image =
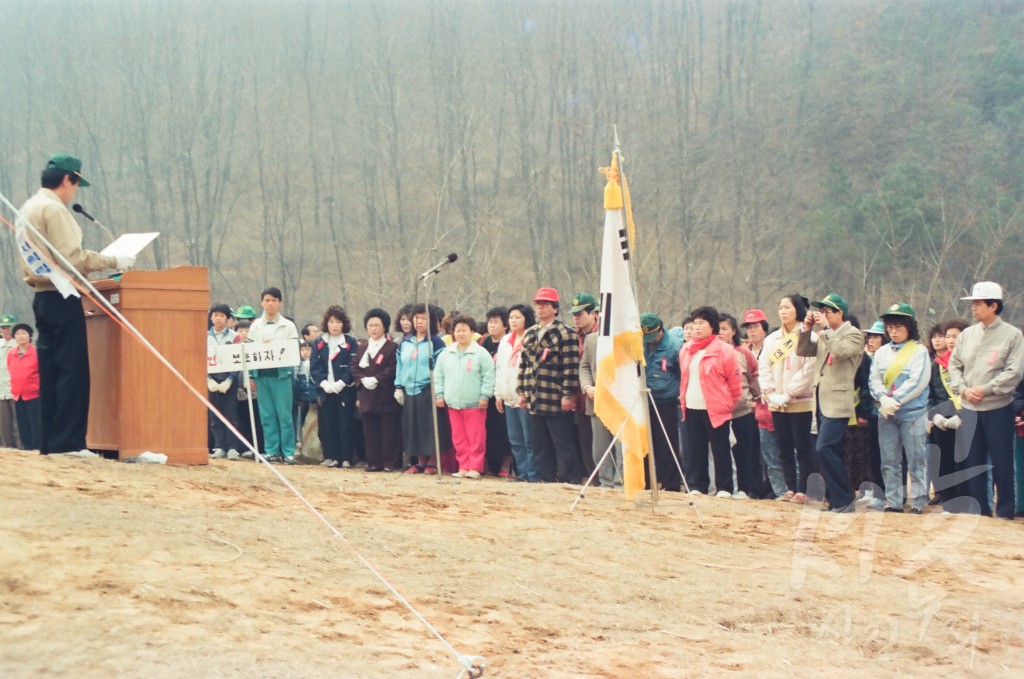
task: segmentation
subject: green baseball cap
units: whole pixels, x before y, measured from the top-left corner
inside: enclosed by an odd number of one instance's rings
[[[890,306],[881,316],[883,320],[887,317],[894,316],[901,316],[916,319],[916,313],[911,305],[901,302],[897,302]]]
[[[80,174],[82,166],[82,161],[74,156],[63,154],[52,156],[47,164],[47,168],[54,168],[69,172],[77,176],[79,179],[78,185],[81,187],[89,187],[90,183]]]
[[[656,314],[648,312],[641,314],[640,319],[641,328],[643,335],[644,344],[653,344],[657,339],[658,331],[663,328],[663,320]]]
[[[881,335],[883,336],[887,334],[885,330],[884,324],[881,320],[877,320],[865,331],[865,334],[874,335]]]
[[[239,307],[235,313],[235,319],[244,319],[249,320],[256,319],[258,315],[252,306],[244,305]]]
[[[843,312],[844,316],[848,313],[848,305],[845,299],[836,293],[828,293],[821,301],[811,302],[811,306],[817,308],[821,308],[826,306]]]
[[[17,323],[17,318],[9,314],[5,314],[0,317],[0,326],[12,326]]]
[[[592,294],[585,292],[578,292],[573,297],[572,302],[571,313],[575,314],[582,311],[593,311],[598,310],[598,301]]]

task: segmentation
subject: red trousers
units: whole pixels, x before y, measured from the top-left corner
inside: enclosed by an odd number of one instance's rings
[[[473,470],[483,473],[484,469],[486,450],[486,420],[487,410],[478,408],[458,409],[447,407],[448,411],[453,445],[460,470],[466,471]]]

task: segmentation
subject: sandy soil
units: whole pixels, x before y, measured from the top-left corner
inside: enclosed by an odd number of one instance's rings
[[[823,670],[829,677],[864,676],[1020,676],[1024,668],[1023,523],[963,516],[870,514],[834,515],[783,503],[683,497],[664,493],[658,506],[626,504],[618,492],[593,488],[573,514],[568,511],[577,491],[564,486],[515,484],[495,479],[440,483],[435,478],[302,467],[282,471],[352,544],[339,540],[266,469],[249,462],[214,461],[209,467],[144,466],[95,460],[47,459],[31,453],[1,451],[0,470],[0,676],[151,677],[457,677],[460,661],[355,556],[356,549],[396,587],[459,653],[486,659],[485,677],[609,677],[790,676]]]

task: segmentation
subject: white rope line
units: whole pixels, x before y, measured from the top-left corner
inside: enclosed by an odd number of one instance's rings
[[[674,461],[678,469],[683,486],[687,495],[690,506],[692,506],[697,516],[699,524],[703,528],[704,524],[699,510],[689,494],[690,490],[681,466],[679,458],[672,443],[672,439],[668,435],[665,425],[657,408],[652,392],[648,389],[648,396],[653,410],[670,449]],[[651,453],[653,456],[653,449]]]
[[[254,455],[257,462],[262,462],[307,508],[317,518],[329,529],[376,578],[382,582],[403,605],[419,620],[457,660],[462,668],[458,676],[465,673],[470,678],[482,676],[485,661],[481,656],[461,655],[434,626],[394,587],[319,510],[258,451],[225,417],[209,400],[187,381],[184,377],[92,284],[85,275],[78,271],[10,202],[0,191],[0,199],[18,218],[22,219],[35,236],[60,263],[60,267],[89,290],[94,301],[107,313],[118,320],[145,347],[198,399],[245,444]]]

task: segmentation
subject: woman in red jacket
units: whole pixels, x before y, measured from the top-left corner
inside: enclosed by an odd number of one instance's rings
[[[720,318],[716,308],[704,306],[692,311],[692,338],[680,351],[680,398],[683,422],[683,471],[691,493],[707,493],[710,484],[707,451],[710,443],[715,469],[715,483],[719,497],[731,497],[734,490],[732,478],[732,461],[729,436],[729,427],[735,406],[741,395],[741,377],[735,351],[729,345],[716,340],[720,327]]]
[[[19,324],[12,328],[16,346],[9,350],[6,361],[11,380],[11,391],[15,401],[15,410],[22,447],[25,451],[39,449],[41,430],[41,414],[39,396],[40,383],[38,358],[35,347],[31,344],[32,328],[26,324]]]

